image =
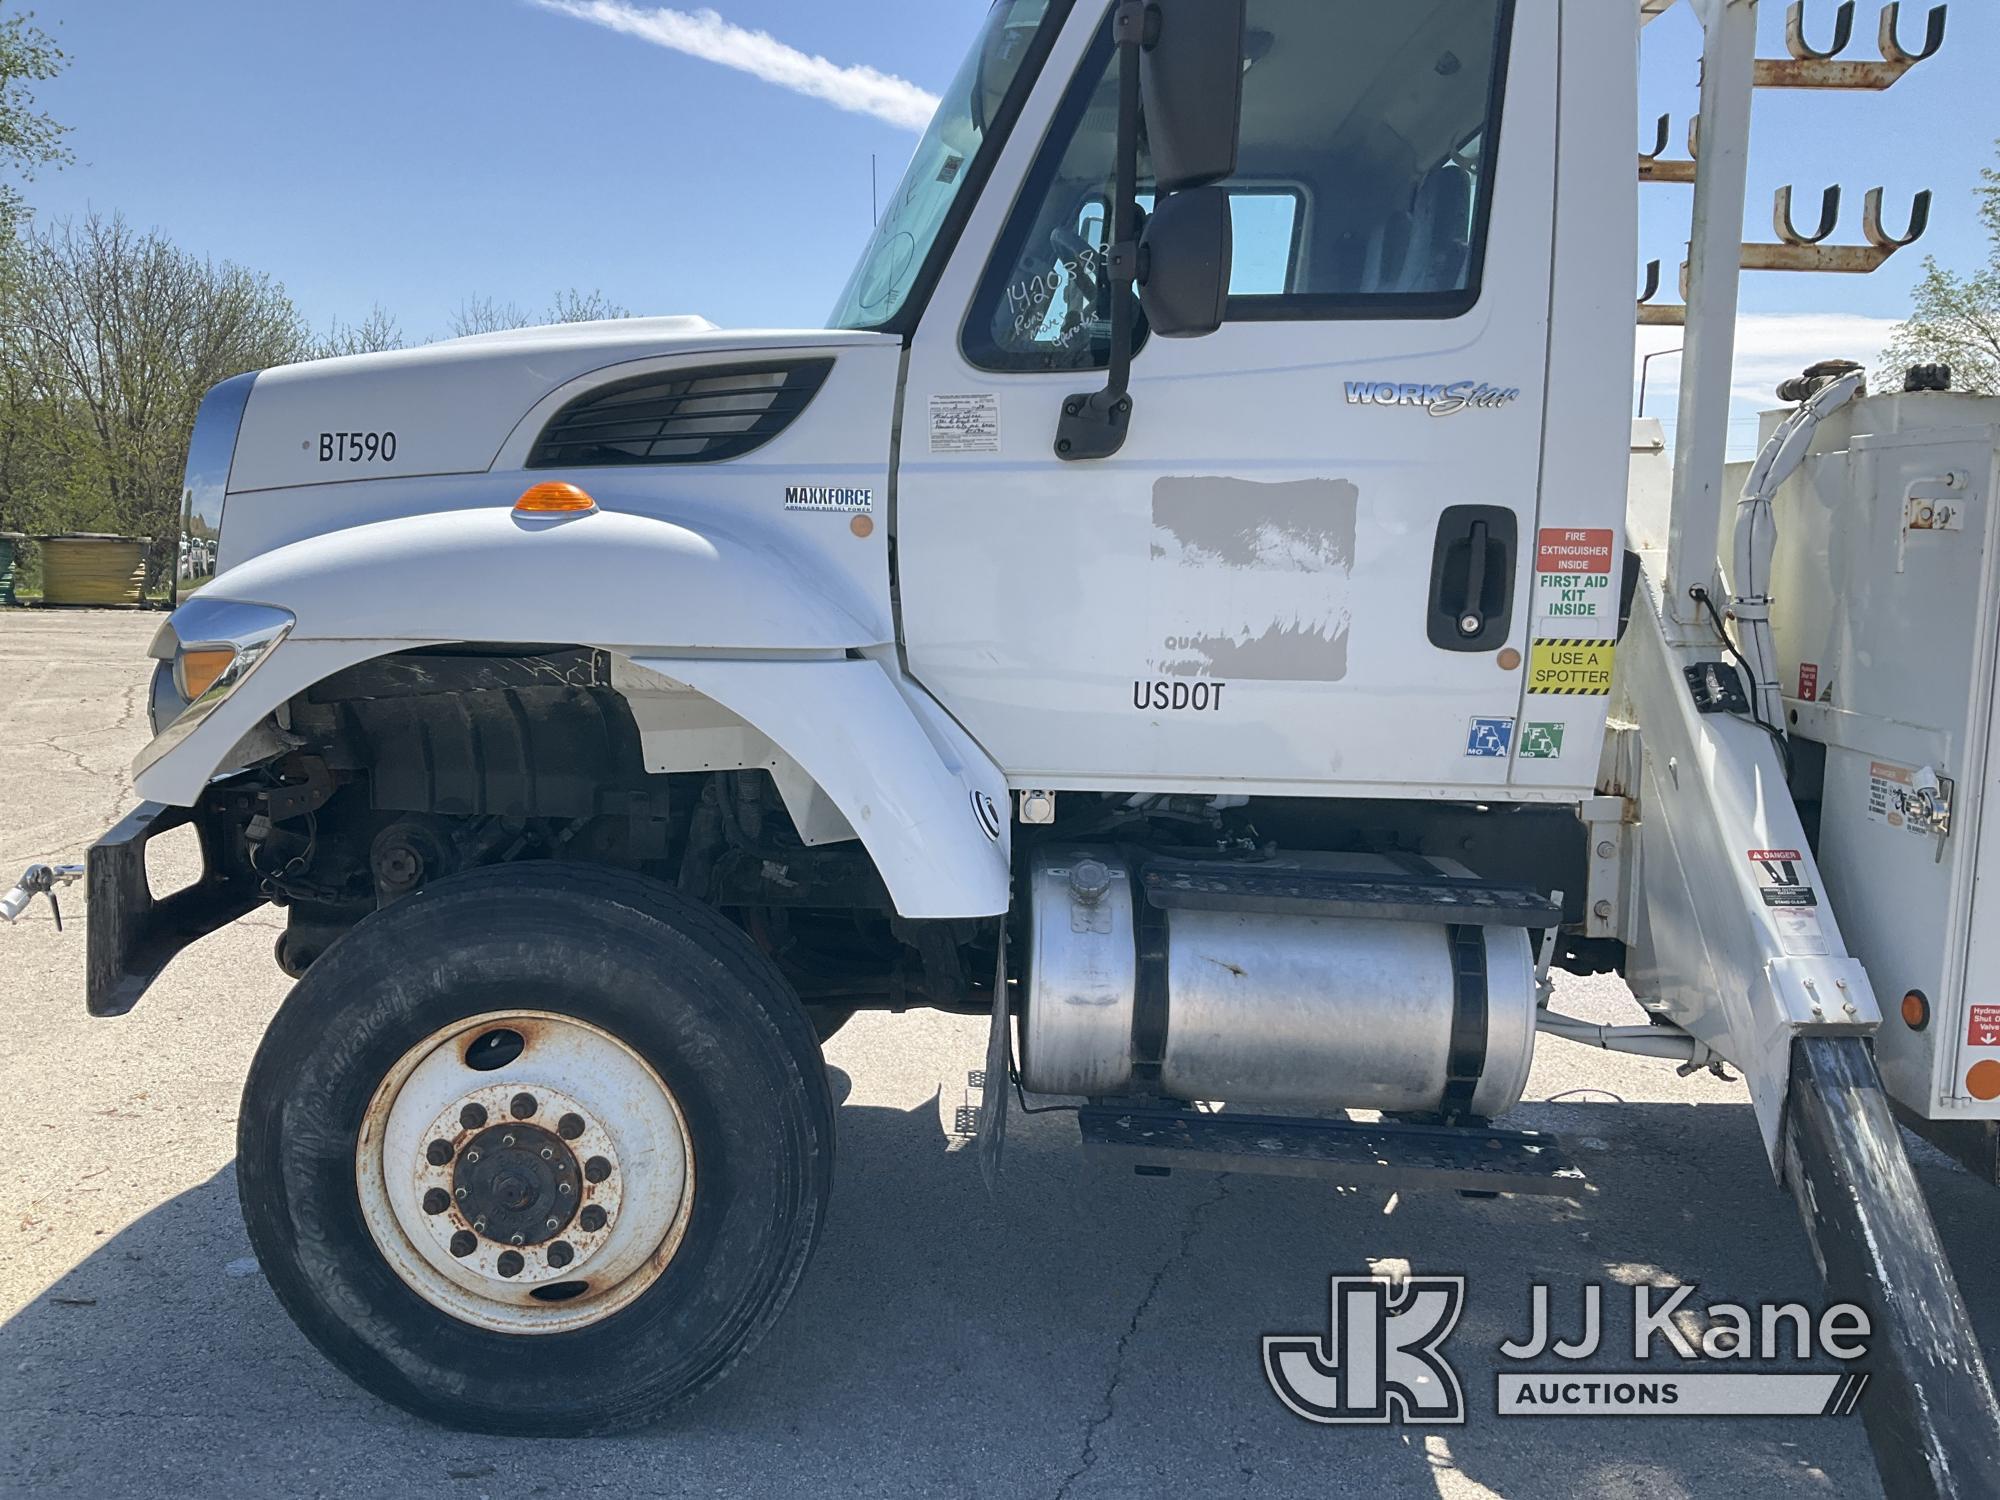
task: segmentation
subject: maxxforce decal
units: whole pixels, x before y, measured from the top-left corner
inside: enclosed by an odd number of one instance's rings
[[[830,487],[826,486],[786,486],[784,490],[784,505],[786,509],[851,512],[872,510],[873,492],[870,488]]]

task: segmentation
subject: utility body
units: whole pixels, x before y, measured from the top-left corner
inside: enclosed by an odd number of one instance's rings
[[[1744,1073],[1775,1172],[1796,1192],[1833,1288],[1875,1315],[1883,1394],[1863,1406],[1892,1493],[1993,1494],[2000,1465],[1993,1392],[1890,1121],[1876,1051],[1903,1111],[1976,1157],[2000,1113],[1990,945],[1972,917],[1980,794],[1993,780],[1995,402],[1926,392],[1870,397],[1844,368],[1812,372],[1755,467],[1726,492],[1723,444],[1738,267],[1787,259],[1740,241],[1752,90],[1820,82],[1794,6],[1792,72],[1755,57],[1755,0],[1696,0],[1705,39],[1699,162],[1640,161],[1611,123],[1634,117],[1638,30],[1668,6],[1579,0],[998,0],[823,330],[734,332],[685,316],[534,329],[240,375],[208,395],[189,445],[179,607],[160,632],[138,809],[89,855],[89,1008],[121,1014],[189,941],[267,900],[288,913],[276,959],[297,980],[248,1080],[239,1171],[253,1240],[281,1299],[323,1350],[377,1392],[453,1423],[502,1431],[590,1431],[646,1420],[711,1381],[780,1311],[818,1234],[834,1121],[817,1044],[857,1009],[933,1005],[992,1017],[979,1149],[997,1170],[1010,1087],[1078,1098],[1085,1149],[1106,1160],[1515,1192],[1577,1193],[1559,1141],[1504,1127],[1543,1034]],[[1639,179],[1695,184],[1687,305],[1639,309],[1689,326],[1679,452],[1627,418]],[[1833,601],[1893,618],[1895,589],[1929,594],[1950,643],[1922,660],[1854,648]],[[1625,972],[1650,1024],[1606,1029],[1549,1011],[1548,967]],[[143,878],[146,841],[187,822],[203,844],[204,876],[157,902]],[[1867,549],[1842,550],[1848,518],[1894,491]],[[1889,16],[1883,67],[1909,68]]]

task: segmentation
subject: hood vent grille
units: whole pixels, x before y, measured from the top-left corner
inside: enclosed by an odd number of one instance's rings
[[[564,468],[717,462],[752,452],[782,432],[810,403],[834,362],[823,358],[674,371],[633,378],[598,388],[564,406],[540,433],[527,462],[528,468]]]

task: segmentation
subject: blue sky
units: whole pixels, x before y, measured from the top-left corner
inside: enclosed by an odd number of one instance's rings
[[[198,251],[263,269],[281,280],[317,327],[383,305],[413,339],[440,335],[461,299],[480,295],[539,309],[558,288],[597,288],[638,312],[700,312],[724,325],[817,325],[831,305],[868,230],[870,153],[888,190],[916,140],[912,129],[527,0],[341,0],[323,6],[261,0],[179,0],[175,5],[43,0],[39,20],[73,56],[70,72],[40,90],[48,110],[73,127],[77,164],[27,187],[41,215],[116,209]],[[1925,249],[1963,268],[1983,253],[1970,191],[2000,129],[1992,63],[2000,57],[2000,4],[1955,0],[1947,48],[1885,95],[1763,95],[1749,215],[1760,236],[1772,187],[1795,180],[1805,218],[1823,185],[1846,184],[1853,237],[1863,188],[1887,186],[1892,224],[1919,186],[1939,194],[1930,237],[1871,278],[1746,277],[1744,392],[1769,388],[1768,373],[1872,340],[1904,310]],[[916,87],[872,84],[862,90],[881,114],[907,118],[909,95],[946,85],[986,6],[980,0],[714,0],[723,20],[844,68],[867,67]],[[1644,114],[1674,113],[1677,142],[1695,98],[1695,28],[1684,6],[1645,33]],[[1689,190],[1649,186],[1641,203],[1647,254],[1678,263]],[[1649,409],[1670,412],[1674,360],[1656,361]],[[1862,0],[1852,56],[1870,55],[1878,0]],[[1783,4],[1764,0],[1767,52],[1782,51]],[[1809,33],[1830,32],[1834,0],[1809,0]],[[1912,1],[1903,29],[1916,42],[1925,6]],[[1645,332],[1657,348],[1679,341],[1664,330]]]

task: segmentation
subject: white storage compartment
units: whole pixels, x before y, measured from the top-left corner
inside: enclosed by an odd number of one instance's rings
[[[2000,548],[1993,519],[2000,399],[1944,394],[1898,394],[1858,400],[1822,425],[1806,463],[1777,496],[1778,547],[1772,581],[1772,614],[1792,730],[1801,741],[1799,797],[1813,796],[1814,745],[1824,747],[1817,853],[1827,892],[1814,893],[1821,921],[1833,921],[1869,973],[1886,1017],[1877,1041],[1881,1070],[1893,1095],[1918,1115],[1935,1120],[2000,1120],[2000,750],[1993,711],[2000,646]]]

